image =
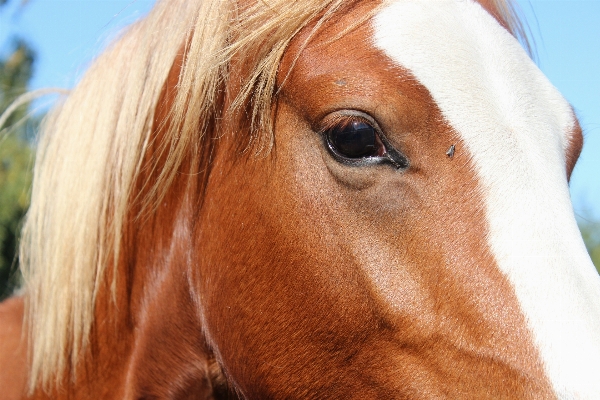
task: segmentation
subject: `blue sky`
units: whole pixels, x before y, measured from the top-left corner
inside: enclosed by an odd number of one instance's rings
[[[519,0],[520,8],[529,25],[534,41],[539,66],[554,84],[572,104],[579,116],[585,132],[584,150],[572,177],[571,188],[575,211],[583,216],[591,212],[596,219],[600,219],[600,0]],[[12,0],[12,4],[0,10],[0,51],[5,50],[8,38],[16,32],[27,39],[37,52],[38,60],[31,88],[52,87],[70,88],[84,72],[90,61],[123,27],[144,15],[154,5],[154,0],[30,0],[29,5],[19,11],[16,0]]]
[[[534,40],[540,68],[573,106],[580,119],[585,137],[584,149],[572,177],[571,190],[575,210],[580,215],[585,215],[586,210],[592,211],[596,219],[600,218],[600,0],[538,0],[536,1],[520,1],[521,10],[529,24]]]

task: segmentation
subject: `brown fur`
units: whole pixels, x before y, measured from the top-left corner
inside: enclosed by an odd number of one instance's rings
[[[372,398],[468,397],[477,398],[549,398],[553,396],[511,287],[495,266],[485,240],[486,229],[475,176],[464,147],[443,120],[425,89],[367,45],[368,28],[362,27],[333,44],[319,46],[318,39],[302,53],[280,94],[278,101],[275,150],[269,158],[231,165],[218,156],[216,169],[227,171],[226,177],[212,176],[205,212],[207,225],[194,247],[213,258],[224,241],[229,251],[200,264],[196,280],[205,306],[208,331],[235,382],[249,398]],[[404,175],[387,166],[362,170],[340,166],[327,155],[316,132],[323,117],[339,108],[359,109],[376,118],[386,132],[394,132],[390,140],[411,159],[411,169]],[[285,76],[301,36],[284,59],[280,76]],[[452,143],[459,149],[451,162],[444,153]],[[238,199],[227,195],[230,191],[241,193]],[[324,38],[335,36],[335,31],[322,34]],[[248,177],[231,182],[229,176]]]
[[[566,154],[566,166],[567,178],[570,179],[572,173],[581,153],[583,146],[584,140],[582,130],[578,121],[575,119],[575,125],[571,133]]]
[[[282,61],[278,79],[282,86],[275,105],[275,146],[268,155],[257,157],[243,151],[251,133],[244,115],[223,114],[224,121],[212,121],[215,130],[192,148],[166,196],[151,215],[140,214],[136,196],[126,226],[117,273],[116,302],[107,286],[99,293],[90,347],[81,361],[75,383],[66,375],[60,388],[51,393],[35,392],[30,398],[78,399],[117,398],[137,399],[182,398],[363,398],[491,398],[552,398],[552,392],[511,286],[497,268],[487,244],[482,197],[466,148],[441,115],[426,89],[369,44],[370,28],[366,23],[334,42],[327,41],[374,6],[365,3],[336,18],[301,51],[307,30],[295,38]],[[317,132],[325,116],[338,109],[358,109],[375,117],[393,145],[406,155],[412,164],[406,173],[384,165],[364,169],[341,166],[329,156]],[[0,374],[0,384],[16,380],[7,398],[18,398],[25,385],[25,358],[20,337],[23,301],[14,299],[0,305],[0,365],[12,365],[12,372]],[[155,121],[155,139],[144,161],[165,156],[159,151],[179,71],[176,62],[167,81]],[[157,172],[142,167],[145,174],[138,181],[138,192],[148,191]],[[237,94],[233,85],[222,98],[225,108]],[[570,150],[567,169],[571,170],[579,150]],[[244,77],[244,65],[233,65],[231,73]],[[450,144],[457,148],[453,159],[445,156]]]
[[[0,399],[4,399],[8,400],[21,398],[26,392],[27,373],[26,356],[26,341],[23,334],[24,308],[23,300],[20,298],[12,298],[0,303],[0,366],[2,370],[0,373]]]

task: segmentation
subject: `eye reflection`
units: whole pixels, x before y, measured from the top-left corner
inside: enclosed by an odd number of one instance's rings
[[[329,129],[326,133],[326,138],[331,149],[344,157],[351,159],[358,159],[380,155],[382,146],[378,141],[376,129],[366,122],[361,120],[352,120],[352,121],[341,123]]]

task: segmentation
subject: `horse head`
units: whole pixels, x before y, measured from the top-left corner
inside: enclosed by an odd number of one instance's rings
[[[582,134],[573,110],[533,63],[514,36],[515,22],[503,1],[395,1],[383,2],[220,2],[163,2],[101,58],[56,115],[44,140],[24,249],[29,268],[34,386],[55,382],[70,394],[147,398],[197,396],[259,398],[594,398],[600,394],[599,380],[593,375],[600,365],[600,281],[580,238],[569,198],[568,180],[582,146]],[[40,334],[51,330],[59,332],[50,339]]]

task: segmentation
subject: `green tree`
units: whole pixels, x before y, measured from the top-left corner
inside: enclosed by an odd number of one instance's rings
[[[588,220],[581,220],[579,223],[580,230],[582,234],[586,247],[595,266],[597,271],[600,273],[600,222],[596,221],[596,222]]]
[[[21,221],[27,209],[29,202],[29,192],[31,181],[31,170],[33,155],[31,145],[28,139],[37,124],[38,118],[28,118],[28,106],[24,105],[13,111],[0,129],[0,300],[8,296],[18,284],[20,277],[16,255]],[[17,38],[11,38],[11,42],[6,48],[5,57],[0,58],[0,116],[13,103],[15,99],[26,92],[32,75],[35,56],[32,50],[25,41]],[[7,0],[0,0],[0,7],[7,3]]]
[[[10,294],[19,281],[18,265],[16,257],[16,253],[21,222],[29,203],[28,189],[31,182],[31,174],[30,170],[32,157],[32,152],[27,142],[18,137],[7,137],[0,145],[0,300]]]

